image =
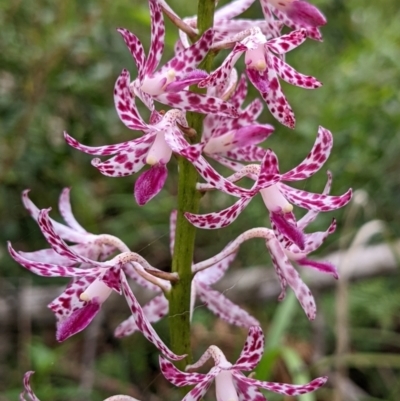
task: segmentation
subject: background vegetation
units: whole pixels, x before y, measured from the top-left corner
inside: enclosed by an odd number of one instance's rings
[[[135,75],[134,62],[115,29],[121,26],[134,31],[148,48],[149,35],[148,6],[145,0],[96,0],[59,2],[48,0],[20,0],[11,2],[0,0],[0,50],[0,214],[1,308],[8,296],[18,298],[19,287],[28,285],[41,286],[55,283],[32,276],[11,260],[5,249],[5,242],[10,239],[17,250],[35,250],[44,247],[45,243],[35,223],[29,218],[20,201],[21,190],[30,188],[32,198],[39,207],[53,206],[53,216],[57,216],[56,204],[61,188],[71,186],[74,209],[78,220],[91,232],[117,235],[156,266],[168,269],[170,261],[168,246],[168,213],[174,205],[176,182],[172,173],[163,192],[140,210],[131,195],[135,177],[112,179],[102,176],[90,164],[90,157],[68,147],[61,136],[64,130],[87,145],[109,144],[129,139],[133,133],[124,127],[115,113],[112,96],[113,85],[122,68],[128,68]],[[320,90],[308,91],[285,85],[284,90],[296,113],[298,123],[295,132],[279,126],[266,111],[261,120],[275,124],[276,131],[267,144],[279,155],[282,172],[303,160],[311,147],[319,124],[334,132],[335,146],[327,165],[334,175],[333,194],[343,193],[349,186],[366,192],[365,210],[350,220],[341,211],[321,216],[313,228],[317,230],[327,226],[333,215],[339,220],[338,232],[327,241],[324,252],[349,245],[352,236],[367,220],[380,219],[386,223],[385,242],[400,236],[400,158],[400,79],[397,47],[400,42],[399,8],[395,0],[376,2],[333,0],[314,0],[328,18],[328,25],[323,28],[324,43],[309,41],[288,55],[288,62],[302,72],[318,77],[325,84]],[[389,278],[381,277],[351,285],[349,298],[351,350],[355,355],[369,355],[366,362],[357,362],[356,356],[347,363],[351,380],[366,392],[365,400],[398,400],[400,361],[400,314],[399,273]],[[29,321],[29,337],[19,334],[25,325],[16,318],[5,328],[7,341],[0,349],[0,401],[16,399],[24,370],[34,368],[34,386],[43,401],[77,399],[85,390],[77,388],[82,350],[86,345],[82,334],[60,346],[55,343],[53,325],[44,327]],[[158,373],[155,352],[139,335],[119,342],[112,338],[112,329],[127,315],[125,309],[108,320],[103,319],[98,336],[94,371],[98,376],[89,399],[99,400],[114,393],[138,390],[141,394],[158,393],[163,400],[176,397]],[[262,379],[289,380],[299,374],[309,375],[309,370],[298,367],[304,362],[310,366],[315,345],[310,328],[298,305],[289,299],[277,309],[275,300],[267,305],[251,305],[254,314],[263,321],[267,339],[271,336],[269,360],[265,364]],[[234,359],[243,344],[244,332],[218,322],[201,307],[195,313],[194,340],[199,353],[212,342],[220,344]],[[233,225],[218,232],[199,232],[196,259],[210,257],[240,232],[268,221],[264,206],[258,198]],[[324,318],[325,356],[332,355],[336,347],[334,292],[327,292],[319,296],[320,312]],[[241,249],[234,266],[270,265],[263,243],[257,241]],[[212,193],[204,198],[204,210],[217,210],[233,200]],[[299,186],[317,192],[324,186],[325,174],[322,170],[311,180]],[[182,15],[195,15],[195,6],[188,2],[173,0],[169,3]],[[176,37],[176,30],[168,23],[166,60],[170,57]],[[328,389],[317,396],[324,400],[332,399]],[[322,371],[314,362],[310,375]],[[247,15],[260,15],[256,6]],[[166,325],[163,321],[157,327],[163,334]],[[344,233],[343,225],[346,220],[349,224]]]

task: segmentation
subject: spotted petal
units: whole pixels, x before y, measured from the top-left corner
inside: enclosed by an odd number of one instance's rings
[[[213,284],[220,280],[221,278],[226,272],[232,262],[236,256],[236,252],[234,252],[229,255],[220,261],[206,269],[199,272],[195,275],[194,279],[196,282],[200,282],[207,285]]]
[[[140,305],[136,299],[126,279],[125,275],[121,271],[121,282],[123,293],[126,299],[131,312],[134,317],[137,328],[141,331],[148,341],[154,344],[159,351],[168,358],[172,360],[178,360],[183,359],[186,355],[179,356],[170,351],[166,345],[162,341],[151,325],[148,321]]]
[[[168,313],[169,307],[168,301],[163,294],[160,294],[147,303],[143,308],[143,311],[149,323],[153,323],[158,321],[164,317]],[[130,317],[117,326],[114,332],[115,337],[119,338],[124,337],[131,335],[139,329],[136,325],[134,316],[130,316]]]
[[[130,52],[136,63],[138,71],[139,80],[142,81],[145,71],[145,55],[144,50],[142,44],[138,38],[131,32],[126,29],[120,28],[116,30],[121,34],[121,35]]]
[[[151,75],[156,69],[161,59],[164,48],[165,34],[165,28],[163,18],[163,14],[160,6],[157,0],[149,0],[150,13],[151,21],[151,41],[150,48],[144,71],[144,75]]]
[[[160,369],[165,378],[169,381],[175,386],[179,387],[192,386],[202,382],[206,379],[206,375],[204,374],[192,372],[192,373],[183,372],[177,369],[173,364],[163,357],[159,355]]]
[[[279,299],[282,300],[285,296],[285,288],[287,283],[291,287],[305,312],[308,318],[311,320],[315,319],[316,313],[316,308],[315,301],[308,287],[302,280],[298,273],[291,264],[280,245],[277,239],[274,238],[267,241],[267,246],[270,252],[273,263],[281,282],[282,293],[280,294]]]
[[[91,147],[93,146],[87,146],[82,144],[72,137],[66,132],[64,132],[64,138],[68,145],[87,154],[101,156],[109,156],[115,154],[119,152],[128,150],[131,147],[132,141],[128,141],[117,144],[101,146]]]
[[[10,243],[8,243],[8,250],[12,258],[18,263],[33,273],[40,276],[49,277],[77,277],[92,276],[101,273],[105,269],[100,267],[92,267],[89,269],[76,268],[74,267],[55,264],[32,261],[23,257],[23,256],[17,253],[12,247]]]
[[[221,293],[200,282],[196,282],[196,291],[198,296],[215,315],[229,323],[241,327],[247,327],[259,325],[259,322],[247,312],[231,301]]]
[[[136,107],[134,98],[130,89],[130,75],[128,71],[124,69],[118,78],[115,84],[114,89],[114,101],[117,112],[121,120],[129,129],[136,130],[144,130],[148,129],[148,127],[141,117]]]
[[[225,115],[231,117],[236,117],[238,114],[237,110],[233,105],[218,98],[202,94],[186,91],[182,91],[178,93],[162,93],[154,96],[155,99],[162,103],[178,109],[197,112],[205,114],[211,113],[216,114]]]
[[[215,21],[222,20],[230,20],[241,14],[249,8],[253,4],[255,0],[235,0],[224,6],[216,10],[214,17]]]
[[[91,164],[99,170],[104,175],[112,177],[119,177],[131,175],[139,171],[145,164],[148,152],[155,139],[155,134],[152,132],[131,142],[131,146],[129,149],[120,151],[118,154],[108,160],[102,161],[98,158],[92,159]]]
[[[309,76],[302,74],[286,63],[279,58],[272,54],[268,54],[274,66],[274,68],[280,78],[292,85],[306,89],[315,89],[321,87],[322,83],[313,76]]]
[[[241,375],[240,372],[234,371],[232,373],[236,380],[251,386],[255,386],[263,389],[271,391],[275,393],[290,396],[295,396],[309,393],[315,391],[326,383],[328,377],[321,377],[314,380],[304,385],[294,385],[283,383],[270,382],[262,381],[246,377]]]
[[[79,243],[84,243],[95,240],[96,236],[92,234],[86,232],[84,233],[71,228],[65,225],[50,219],[53,226],[55,232],[62,238],[68,241]],[[40,210],[30,199],[28,195],[30,190],[26,190],[22,192],[22,201],[25,207],[28,211],[34,220],[37,222]]]
[[[252,197],[244,197],[239,199],[236,203],[229,207],[221,211],[202,215],[198,214],[194,214],[187,212],[185,214],[186,219],[193,225],[196,227],[206,229],[217,229],[225,227],[229,225],[234,222],[239,215],[247,206],[251,202]]]
[[[213,29],[207,29],[198,41],[193,44],[188,48],[180,52],[172,59],[163,66],[157,73],[163,75],[171,70],[174,71],[175,77],[179,80],[185,77],[189,72],[190,74],[204,58],[210,49],[212,45],[214,33]]]
[[[31,401],[40,401],[36,396],[33,391],[30,384],[30,378],[34,373],[34,371],[29,371],[25,373],[23,380],[24,387],[24,391],[21,393],[19,397],[20,401],[26,401],[25,397],[26,393],[27,393]]]
[[[221,370],[219,367],[213,367],[209,373],[205,376],[204,380],[196,385],[182,400],[183,401],[198,401],[202,399],[207,391],[210,387],[214,379],[218,374]]]
[[[306,209],[311,210],[322,212],[330,211],[338,209],[344,206],[351,200],[352,194],[352,190],[350,189],[342,195],[338,196],[325,195],[321,194],[317,194],[293,188],[279,182],[279,188],[280,190],[288,200],[289,202],[293,203],[298,206]]]
[[[260,361],[262,357],[264,350],[264,336],[261,328],[258,324],[254,326],[249,328],[248,335],[244,346],[238,359],[232,368],[243,371],[250,371],[254,369]]]
[[[319,213],[317,211],[313,211],[311,210],[306,213],[297,223],[299,229],[304,230],[309,224],[315,220]],[[322,194],[326,195],[329,194],[331,188],[332,182],[332,175],[330,171],[327,171],[327,172],[328,179]]]
[[[294,49],[300,45],[306,40],[307,36],[305,29],[300,29],[291,32],[288,34],[280,36],[280,37],[269,40],[266,45],[268,49],[276,53],[281,55],[286,53]]]
[[[333,137],[330,131],[320,126],[318,130],[318,134],[315,142],[310,152],[306,158],[297,166],[293,169],[282,175],[282,181],[293,181],[302,180],[310,177],[318,171],[329,157],[333,144]]]

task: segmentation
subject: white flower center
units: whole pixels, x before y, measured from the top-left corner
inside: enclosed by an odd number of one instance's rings
[[[155,141],[150,148],[146,158],[146,163],[150,165],[154,165],[161,162],[164,164],[168,163],[172,155],[172,151],[171,149],[165,140],[164,132],[160,131],[156,135]]]
[[[267,188],[260,190],[263,200],[268,210],[272,212],[278,212],[282,211],[283,213],[287,213],[293,211],[293,207],[282,194],[276,184],[275,184]]]
[[[216,393],[217,401],[239,401],[238,395],[234,385],[231,371],[227,370],[223,370],[217,375],[215,379]]]
[[[80,298],[83,301],[90,302],[93,298],[97,298],[97,300],[100,304],[104,302],[110,295],[112,291],[112,289],[105,284],[101,279],[97,278],[96,280],[91,283],[83,293],[81,293]]]

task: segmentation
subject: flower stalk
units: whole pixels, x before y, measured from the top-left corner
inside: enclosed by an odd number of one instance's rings
[[[178,182],[177,211],[177,221],[175,241],[172,264],[172,272],[179,274],[179,281],[173,285],[169,297],[169,314],[170,348],[181,355],[186,354],[186,358],[177,364],[182,368],[191,362],[190,323],[190,297],[192,277],[192,272],[191,268],[193,259],[196,229],[183,215],[187,212],[198,213],[201,194],[196,188],[198,174],[192,163],[179,155],[178,160],[179,177]],[[213,19],[215,8],[215,0],[203,0],[198,2],[198,26],[200,35],[209,28],[213,26]],[[199,135],[188,139],[191,143],[199,142],[203,126],[204,114],[189,112],[187,116],[188,125]],[[214,56],[214,52],[209,52],[201,64],[200,68],[210,73]],[[196,87],[191,89],[197,92],[202,90]]]

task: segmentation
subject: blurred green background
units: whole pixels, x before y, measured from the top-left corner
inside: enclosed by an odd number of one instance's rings
[[[115,80],[123,68],[128,68],[134,77],[136,72],[130,55],[115,28],[124,27],[135,32],[148,50],[149,40],[149,15],[147,1],[128,0],[12,1],[0,0],[0,184],[0,212],[1,308],[7,308],[10,298],[18,313],[19,291],[22,287],[54,285],[54,281],[32,276],[11,260],[4,247],[8,239],[19,250],[43,249],[45,243],[34,221],[28,216],[20,201],[21,191],[30,187],[32,200],[41,208],[53,206],[53,216],[57,217],[57,199],[62,188],[70,185],[74,210],[78,220],[90,232],[116,234],[158,268],[168,269],[170,261],[168,246],[168,215],[175,205],[176,181],[172,167],[165,189],[145,207],[138,208],[132,194],[135,177],[112,179],[101,175],[90,163],[90,157],[66,146],[62,134],[64,130],[84,144],[95,146],[120,142],[137,136],[120,122],[114,109],[112,93]],[[266,144],[278,154],[282,172],[297,165],[310,150],[320,124],[334,133],[334,150],[324,169],[307,182],[300,182],[299,188],[319,192],[324,184],[328,167],[334,175],[332,194],[341,194],[349,187],[364,191],[363,211],[327,213],[321,216],[312,228],[316,230],[324,229],[333,217],[338,218],[339,228],[322,249],[324,253],[348,246],[357,230],[368,220],[380,219],[385,222],[385,233],[374,240],[390,243],[400,236],[400,90],[399,51],[400,35],[400,11],[395,0],[376,2],[333,0],[314,0],[329,20],[323,29],[324,43],[309,41],[287,55],[287,61],[302,73],[317,76],[325,85],[318,90],[308,91],[282,84],[296,115],[297,127],[293,132],[274,122],[266,107],[260,121],[272,123],[277,129]],[[0,349],[0,401],[15,399],[21,388],[23,372],[28,369],[37,370],[32,382],[42,400],[101,399],[116,393],[137,391],[152,400],[149,393],[157,393],[161,399],[180,399],[158,373],[156,352],[138,335],[120,342],[112,338],[112,330],[128,313],[124,306],[120,315],[107,322],[103,318],[95,352],[98,358],[90,369],[98,375],[89,396],[79,387],[81,357],[87,338],[81,334],[59,346],[54,339],[54,325],[44,325],[12,316],[2,328],[3,344]],[[349,312],[350,351],[357,355],[368,355],[366,363],[348,362],[345,367],[349,380],[363,390],[360,400],[398,400],[400,364],[400,280],[398,272],[390,277],[378,277],[350,285],[345,307]],[[292,380],[297,374],[314,375],[322,371],[311,357],[315,344],[311,327],[297,304],[289,299],[277,308],[275,300],[261,305],[255,302],[247,307],[262,321],[267,338],[270,330],[278,339],[270,348],[263,379]],[[256,199],[232,226],[216,232],[199,232],[196,261],[210,257],[241,232],[268,221],[261,199]],[[194,342],[201,352],[213,341],[227,347],[234,358],[242,347],[244,332],[218,322],[202,307],[195,312]],[[335,290],[319,293],[318,302],[324,321],[325,356],[332,356],[337,346]],[[255,241],[241,249],[234,267],[271,264],[262,241]],[[226,195],[210,194],[203,199],[204,211],[219,210],[233,202]],[[195,15],[195,2],[169,1],[181,16]],[[163,60],[170,59],[177,36],[176,29],[167,21],[167,47]],[[333,380],[327,389],[303,401],[339,397]],[[245,16],[260,16],[258,3]],[[166,322],[156,325],[166,340]],[[248,102],[258,94],[251,89]]]

